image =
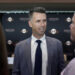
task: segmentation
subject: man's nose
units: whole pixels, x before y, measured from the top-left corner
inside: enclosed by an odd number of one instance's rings
[[[44,26],[46,24],[43,22],[41,22],[41,26]]]

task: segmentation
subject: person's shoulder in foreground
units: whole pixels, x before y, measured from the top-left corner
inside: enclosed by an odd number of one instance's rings
[[[75,58],[73,58],[69,63],[65,69],[61,72],[61,75],[75,75]]]

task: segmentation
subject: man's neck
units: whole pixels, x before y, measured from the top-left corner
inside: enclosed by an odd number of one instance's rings
[[[45,35],[39,36],[32,34],[35,38],[39,39],[43,37]]]

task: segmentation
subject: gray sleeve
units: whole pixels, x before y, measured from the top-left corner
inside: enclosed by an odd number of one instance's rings
[[[13,54],[15,54],[14,58],[14,62],[13,67],[12,75],[20,75],[20,66],[19,53],[19,47],[17,45],[15,48],[15,53]]]

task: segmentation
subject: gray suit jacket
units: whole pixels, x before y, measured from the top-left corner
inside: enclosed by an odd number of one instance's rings
[[[75,75],[75,58],[73,59],[72,59],[65,69],[61,72],[61,75]]]
[[[31,58],[31,38],[26,39],[28,40],[24,40],[17,44],[16,48],[15,49],[15,55],[13,69],[12,75],[33,75],[32,65]],[[64,61],[63,54],[62,45],[60,41],[56,39],[50,37],[46,37],[47,47],[48,51],[47,49],[48,55],[48,60],[47,71],[47,75],[59,75],[61,71],[64,67]]]

